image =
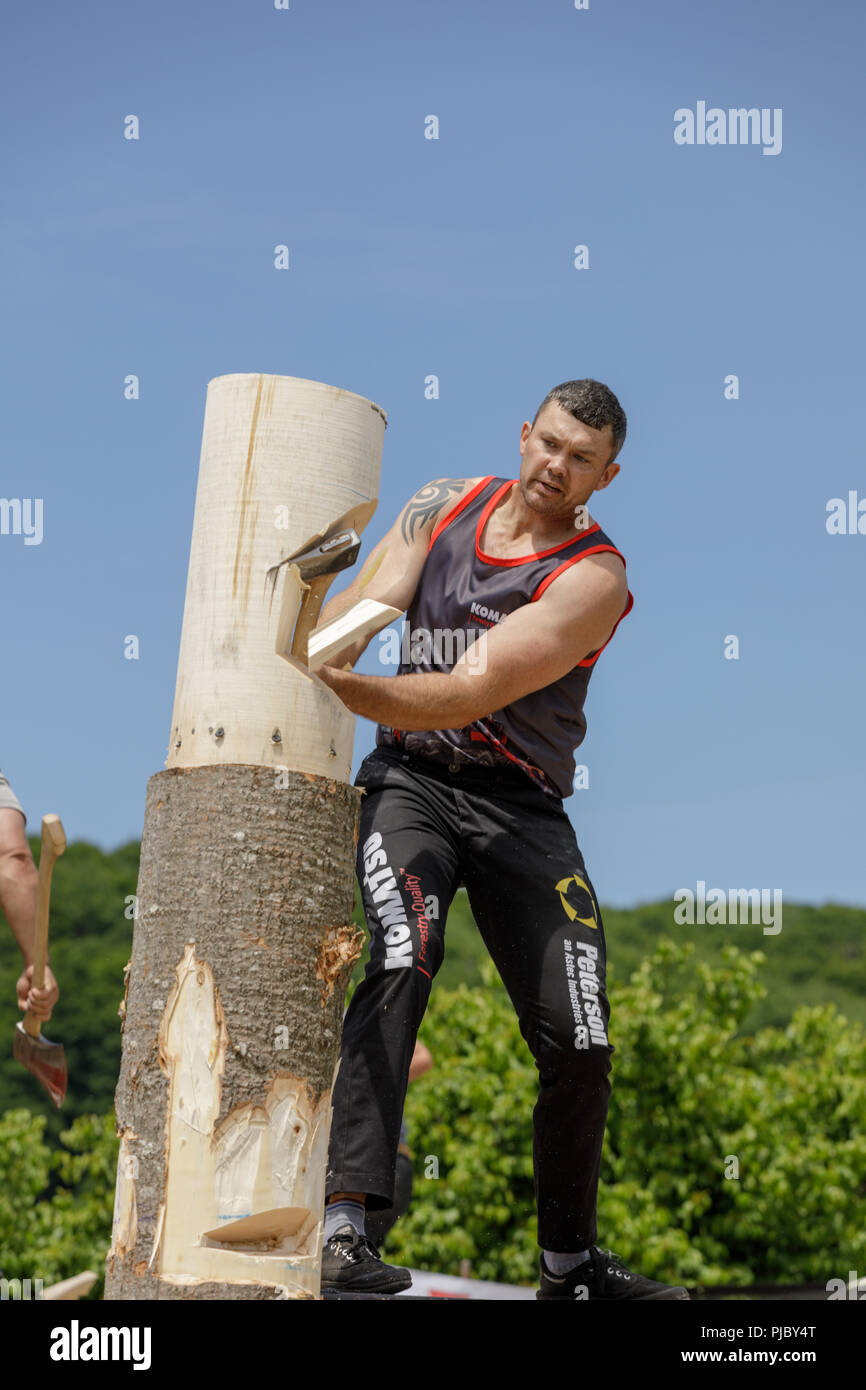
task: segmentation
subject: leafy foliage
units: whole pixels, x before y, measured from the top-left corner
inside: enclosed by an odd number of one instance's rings
[[[612,1024],[613,1090],[605,1141],[599,1201],[599,1240],[649,1276],[697,1284],[825,1279],[866,1262],[866,1034],[829,1006],[799,1008],[789,1025],[742,1036],[738,1025],[763,991],[756,975],[765,958],[726,946],[718,968],[694,960],[694,948],[665,939],[616,994]],[[538,1253],[530,1159],[536,1076],[504,990],[487,965],[482,988],[434,991],[422,1031],[435,1068],[409,1089],[406,1110],[416,1172],[414,1204],[387,1239],[389,1258],[448,1273],[468,1258],[475,1276],[529,1284],[536,1279]]]
[[[0,1117],[0,1173],[4,1174],[0,1191],[0,1270],[6,1279],[41,1279],[46,1286],[90,1268],[100,1276],[88,1297],[101,1297],[104,1280],[104,1263],[110,1239],[117,1154],[113,1115],[80,1117],[60,1136],[63,1147],[52,1151],[44,1141],[45,1119],[23,1110],[13,1110]]]
[[[822,1279],[866,1266],[866,935],[860,908],[785,905],[782,933],[765,938],[758,926],[675,927],[670,901],[604,912],[612,1005],[613,1085],[599,1196],[599,1239],[648,1275],[691,1282]],[[82,842],[70,846],[55,870],[52,899],[52,960],[62,993],[47,1033],[67,1048],[70,1086],[62,1114],[12,1056],[18,954],[9,930],[0,930],[0,1029],[7,1051],[0,1073],[0,1267],[5,1278],[41,1277],[47,1283],[102,1264],[110,1236],[116,1154],[112,1107],[120,1060],[119,1004],[133,933],[125,902],[136,891],[139,845],[133,842],[109,854]],[[434,1057],[434,1070],[410,1088],[406,1112],[416,1167],[416,1200],[387,1242],[390,1257],[434,1270],[453,1272],[467,1259],[475,1276],[534,1283],[537,1257],[530,1129],[537,1075],[507,997],[482,945],[463,891],[449,911],[446,955],[421,1032]],[[364,925],[358,894],[354,920]]]

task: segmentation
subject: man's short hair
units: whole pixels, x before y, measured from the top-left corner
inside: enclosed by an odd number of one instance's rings
[[[532,422],[533,429],[542,410],[551,402],[555,402],[571,413],[574,418],[594,429],[602,430],[607,425],[611,425],[613,437],[613,451],[608,462],[613,462],[626,439],[627,425],[626,416],[617,398],[605,384],[592,379],[581,379],[562,383],[549,391],[536,412]]]

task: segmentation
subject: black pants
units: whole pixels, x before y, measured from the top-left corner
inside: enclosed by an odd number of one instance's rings
[[[609,1006],[605,990],[605,942],[600,910],[563,803],[547,796],[520,771],[461,766],[460,770],[380,748],[364,760],[354,784],[367,790],[362,802],[357,867],[371,939],[371,959],[345,1017],[340,1065],[335,1088],[326,1192],[365,1192],[370,1211],[390,1206],[394,1197],[395,1165],[410,1062],[433,979],[444,957],[444,919],[459,884],[464,883],[479,931],[507,989],[539,1073],[539,1092],[533,1115],[533,1150],[539,1245],[551,1251],[578,1251],[596,1241],[596,1201],[601,1151],[610,1092]]]
[[[411,1157],[401,1150],[397,1155],[396,1162],[394,1199],[393,1206],[380,1210],[370,1210],[366,1212],[365,1232],[375,1247],[380,1247],[400,1217],[408,1211],[411,1201],[414,1184],[414,1171]]]

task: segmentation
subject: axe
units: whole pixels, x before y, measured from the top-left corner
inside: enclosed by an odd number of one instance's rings
[[[63,1046],[49,1041],[41,1032],[40,1021],[29,1012],[16,1025],[13,1048],[15,1057],[43,1084],[59,1109],[65,1096],[67,1085],[67,1064]],[[42,840],[39,866],[32,987],[40,990],[44,985],[47,948],[50,884],[55,861],[66,849],[66,839],[60,817],[47,813],[42,820]]]
[[[360,549],[360,536],[354,527],[344,525],[345,517],[312,538],[268,573],[273,594],[279,569],[286,567],[277,631],[276,652],[286,660],[301,660],[312,672],[338,651],[357,640],[372,635],[400,615],[401,610],[369,599],[362,600],[338,617],[314,632],[315,625],[328,587],[334,576],[354,564]]]

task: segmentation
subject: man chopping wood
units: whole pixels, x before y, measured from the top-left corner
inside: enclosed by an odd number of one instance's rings
[[[585,735],[584,701],[595,662],[632,605],[623,557],[587,510],[590,498],[616,477],[627,418],[612,391],[592,379],[554,387],[521,431],[519,479],[485,476],[432,481],[409,501],[352,586],[325,606],[321,621],[329,621],[366,597],[407,612],[411,640],[395,677],[363,676],[351,670],[367,641],[348,647],[317,673],[351,711],[378,722],[376,749],[363,761],[355,784],[363,789],[357,868],[370,935],[370,962],[345,1017],[340,1065],[333,1096],[322,1287],[393,1294],[411,1285],[408,1271],[386,1265],[365,1234],[365,1212],[391,1206],[403,1106],[416,1036],[444,950],[444,923],[456,890],[463,883],[482,938],[501,975],[539,1072],[533,1147],[540,1255],[540,1297],[595,1300],[687,1298],[686,1290],[643,1278],[596,1244],[596,1197],[610,1086],[609,1004],[605,990],[606,942],[598,903],[562,799],[572,792],[575,750]]]

